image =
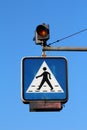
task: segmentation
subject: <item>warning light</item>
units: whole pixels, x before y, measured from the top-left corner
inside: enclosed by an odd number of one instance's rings
[[[36,30],[39,36],[39,38],[43,40],[43,38],[47,39],[47,36],[49,32],[49,30],[45,27],[41,25],[39,25]]]
[[[43,24],[42,25],[38,25],[36,28],[35,32],[35,36],[34,41],[35,39],[36,44],[44,46],[46,46],[46,42],[49,38],[49,25]]]
[[[43,30],[42,29],[39,33],[39,35],[43,37],[47,36],[47,31]]]

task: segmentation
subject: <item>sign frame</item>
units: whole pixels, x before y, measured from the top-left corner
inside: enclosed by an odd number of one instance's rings
[[[36,57],[38,56],[34,57],[33,56],[31,57],[26,57],[22,58],[21,63],[21,96],[22,102],[28,104],[33,101],[61,101],[62,103],[66,103],[68,100],[68,63],[66,58],[62,56],[58,56],[52,57],[51,56],[45,57]],[[63,99],[32,99],[34,100],[30,99],[25,99],[24,94],[24,61],[27,59],[43,59],[44,60],[49,59],[53,60],[51,59],[64,59],[66,63],[66,71],[65,69],[66,73],[66,97]]]

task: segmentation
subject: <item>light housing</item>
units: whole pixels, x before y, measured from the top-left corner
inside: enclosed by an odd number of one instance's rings
[[[34,41],[35,39],[36,44],[46,46],[46,42],[49,38],[49,25],[45,24],[41,24],[43,25],[38,25],[36,28],[35,32],[35,36]]]

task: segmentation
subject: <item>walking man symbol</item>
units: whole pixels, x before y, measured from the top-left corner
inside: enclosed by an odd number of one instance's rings
[[[51,80],[51,74],[45,70],[47,70],[47,68],[45,67],[43,67],[44,72],[40,75],[36,76],[36,78],[42,77],[43,76],[42,80],[39,86],[38,90],[40,90],[42,86],[46,81],[47,83],[51,89],[52,91],[53,88],[49,80],[50,78]]]

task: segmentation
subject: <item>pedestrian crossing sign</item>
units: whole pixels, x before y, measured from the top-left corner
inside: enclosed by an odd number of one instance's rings
[[[66,58],[62,57],[45,57],[47,58],[39,57],[24,57],[22,61],[22,95],[21,93],[23,102],[28,103],[33,100],[33,101],[38,100],[59,100],[63,102],[66,102],[68,97],[68,90],[67,68],[67,62]]]

